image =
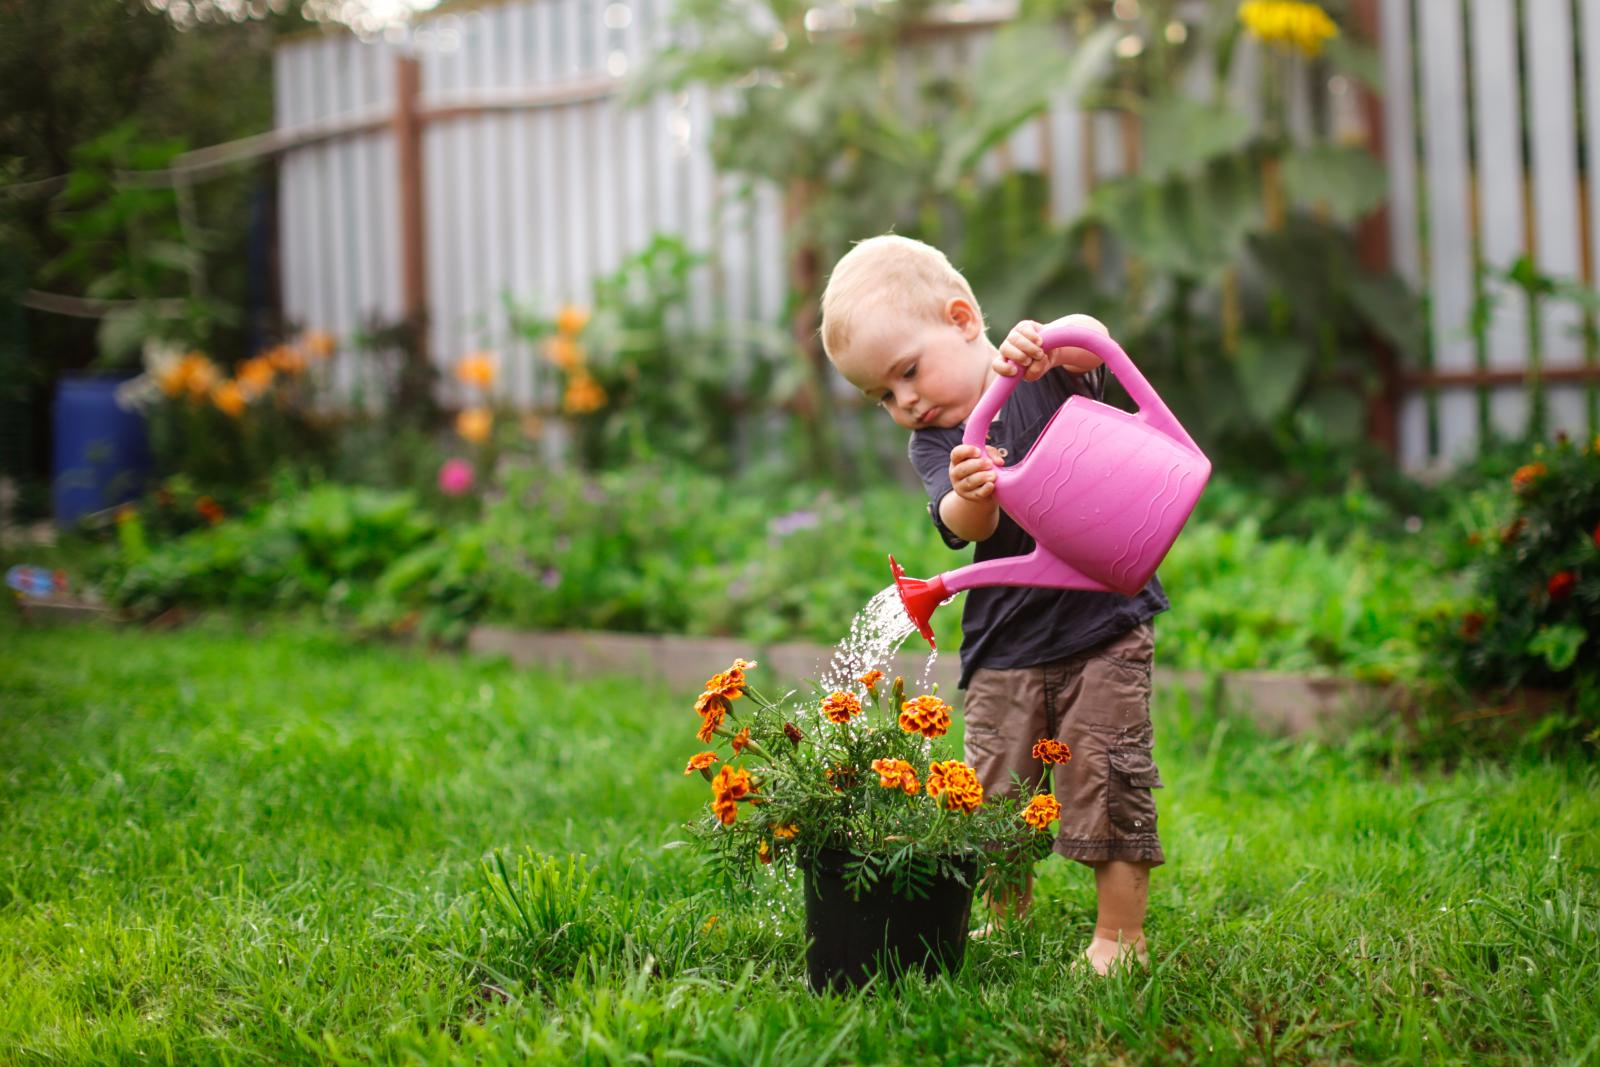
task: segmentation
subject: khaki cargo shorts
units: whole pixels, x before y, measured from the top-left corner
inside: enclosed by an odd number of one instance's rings
[[[1162,785],[1152,754],[1153,731],[1149,714],[1154,643],[1154,628],[1147,622],[1096,647],[1060,661],[1026,668],[976,670],[970,679],[964,702],[966,762],[975,770],[987,796],[1014,793],[1013,773],[1022,779],[1030,792],[1044,791],[1047,767],[1030,754],[1039,738],[1054,738],[1070,746],[1072,759],[1054,766],[1053,791],[1062,809],[1055,852],[1088,865],[1116,859],[1159,865],[1165,861],[1157,832],[1157,811],[1151,790]]]

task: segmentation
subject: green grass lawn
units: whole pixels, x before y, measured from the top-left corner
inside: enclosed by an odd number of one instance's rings
[[[1304,741],[1263,741],[1233,722],[1165,700],[1156,709],[1167,863],[1152,879],[1153,972],[1099,981],[1067,968],[1093,924],[1089,872],[1054,858],[1044,864],[1034,920],[971,949],[959,975],[930,984],[914,979],[865,995],[820,998],[805,990],[798,886],[778,883],[738,900],[702,883],[679,827],[709,797],[703,781],[681,774],[695,743],[692,697],[617,677],[567,679],[409,649],[362,646],[310,625],[279,623],[258,632],[223,621],[168,635],[86,628],[26,629],[0,614],[0,1062],[417,1062],[963,1063],[1204,1062],[1600,1062],[1600,772],[1580,758],[1422,770]],[[500,849],[529,915],[516,921],[490,890],[483,859]]]

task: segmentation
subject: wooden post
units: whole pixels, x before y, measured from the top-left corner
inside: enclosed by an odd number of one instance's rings
[[[1398,422],[1403,381],[1395,352],[1384,340],[1375,336],[1368,339],[1375,352],[1380,373],[1380,389],[1368,402],[1366,435],[1386,450],[1391,457],[1399,456]],[[1374,271],[1391,270],[1388,206],[1385,202],[1360,222],[1357,234],[1357,253],[1362,265]],[[1363,83],[1359,88],[1368,149],[1384,164],[1384,112],[1382,99]],[[1360,36],[1381,47],[1377,0],[1352,0],[1351,15]]]
[[[396,99],[392,122],[396,151],[403,306],[407,323],[415,333],[414,342],[422,359],[426,362],[426,320],[428,299],[426,274],[425,217],[422,182],[421,125],[418,102],[420,88],[419,63],[414,57],[398,56],[395,65]]]

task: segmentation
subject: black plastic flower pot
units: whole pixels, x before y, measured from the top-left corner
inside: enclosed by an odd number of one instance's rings
[[[840,850],[822,849],[811,863],[803,863],[808,947],[807,962],[809,983],[814,991],[857,989],[881,974],[892,977],[917,969],[930,979],[941,970],[956,970],[963,960],[977,863],[973,858],[960,865],[967,884],[952,876],[935,876],[925,896],[914,897],[895,892],[891,878],[884,877],[855,897],[846,885],[844,871],[851,854]]]

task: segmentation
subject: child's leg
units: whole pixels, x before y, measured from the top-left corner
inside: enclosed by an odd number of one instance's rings
[[[1026,914],[1031,904],[1033,880],[1033,874],[1031,870],[1025,873],[1021,886],[1008,886],[985,894],[985,903],[996,918],[1002,920],[1019,918]]]
[[[1104,975],[1120,958],[1133,957],[1143,964],[1148,962],[1143,926],[1147,908],[1148,887],[1150,864],[1120,860],[1111,860],[1095,864],[1098,912],[1094,937],[1084,954],[1098,972]]]

